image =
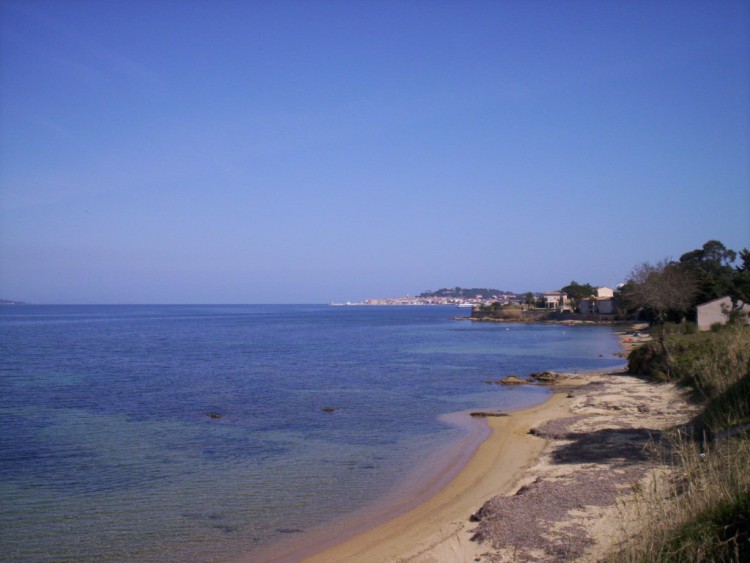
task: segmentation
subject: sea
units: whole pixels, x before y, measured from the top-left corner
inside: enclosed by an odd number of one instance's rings
[[[511,411],[537,404],[547,399],[550,390],[542,386],[503,386],[490,383],[510,374],[524,375],[543,370],[574,372],[622,366],[616,334],[608,327],[477,323],[455,319],[470,314],[464,309],[436,306],[209,305],[70,306],[0,305],[0,561],[203,561],[254,560],[254,554],[378,503],[423,469],[432,453],[461,442],[472,430],[464,423],[470,410]]]

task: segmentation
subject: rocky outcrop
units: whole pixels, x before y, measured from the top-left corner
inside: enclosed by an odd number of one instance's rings
[[[534,373],[533,372],[530,376],[531,379],[539,383],[548,384],[552,384],[569,379],[571,376],[567,374],[563,374],[552,371],[545,371]]]
[[[515,374],[511,374],[504,378],[496,381],[490,380],[486,381],[487,384],[506,385],[514,385],[527,384],[531,382],[521,378]]]
[[[526,380],[522,379],[516,375],[512,374],[506,377],[498,382],[499,384],[504,385],[517,385],[530,383]]]

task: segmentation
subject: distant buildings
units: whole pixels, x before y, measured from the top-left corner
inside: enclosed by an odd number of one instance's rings
[[[404,297],[373,299],[368,299],[359,303],[346,303],[352,305],[444,305],[484,307],[505,307],[516,305],[525,310],[534,309],[534,303],[527,303],[527,294],[522,295],[498,290],[451,288],[425,292],[415,297],[408,296]],[[537,308],[541,307],[548,312],[578,312],[584,314],[614,315],[615,311],[614,290],[608,287],[596,287],[596,294],[588,298],[582,299],[576,304],[567,293],[560,290],[541,293],[532,293]]]
[[[552,291],[543,293],[544,307],[548,309],[560,311],[572,311],[571,303],[566,293],[559,291]]]
[[[578,309],[581,314],[615,314],[614,290],[607,287],[596,287],[596,295],[581,300],[578,305]]]

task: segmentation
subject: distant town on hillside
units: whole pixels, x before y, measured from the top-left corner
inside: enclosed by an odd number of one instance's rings
[[[367,299],[361,302],[333,303],[331,305],[478,305],[495,302],[503,304],[522,299],[524,294],[520,295],[512,292],[489,288],[470,288],[455,287],[451,288],[444,288],[433,291],[428,289],[416,296],[410,296],[385,298]],[[542,293],[534,296],[541,297]]]
[[[504,291],[496,289],[486,288],[467,288],[456,287],[452,288],[445,288],[434,291],[425,291],[416,297],[425,299],[434,298],[460,299],[464,300],[469,299],[480,299],[484,300],[497,299],[501,299],[506,296],[511,296],[516,295],[512,292]]]

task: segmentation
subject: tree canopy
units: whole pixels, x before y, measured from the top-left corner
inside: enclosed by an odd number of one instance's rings
[[[566,293],[570,299],[572,299],[577,302],[593,295],[596,293],[596,289],[590,284],[580,284],[572,280],[570,284],[562,288],[562,292]]]
[[[654,264],[645,262],[635,267],[622,290],[623,300],[630,310],[638,310],[657,321],[678,320],[693,314],[697,305],[728,295],[735,303],[739,300],[750,304],[750,251],[744,249],[738,252],[728,248],[718,240],[709,240],[700,248],[684,253],[677,262],[666,258]]]
[[[622,291],[626,303],[632,308],[639,308],[643,309],[658,322],[663,322],[671,317],[683,318],[694,304],[696,292],[696,284],[694,276],[685,268],[681,268],[679,264],[668,259],[664,259],[654,264],[644,262],[634,267],[631,272],[629,280]]]
[[[702,303],[728,295],[738,298],[735,289],[735,278],[737,272],[733,266],[738,254],[731,249],[727,249],[720,241],[710,240],[705,243],[702,248],[685,253],[680,258],[679,263],[682,269],[691,272],[696,282],[696,303]]]

